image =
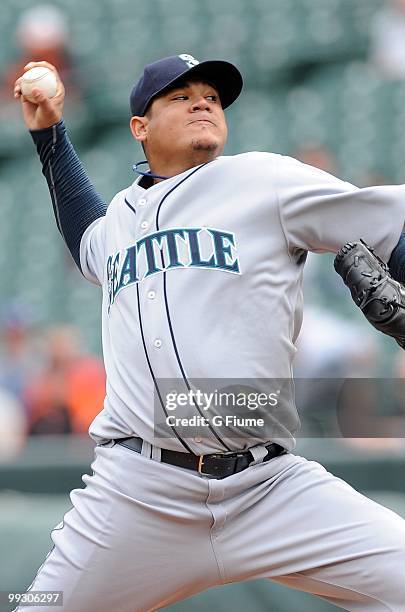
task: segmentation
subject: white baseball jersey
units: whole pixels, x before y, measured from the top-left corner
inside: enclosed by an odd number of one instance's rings
[[[156,417],[154,406],[160,379],[179,379],[187,386],[192,379],[290,379],[302,317],[302,276],[306,252],[337,252],[346,241],[364,238],[386,262],[400,237],[405,219],[405,186],[385,186],[359,189],[326,173],[287,157],[273,154],[254,152],[228,157],[224,156],[158,183],[145,190],[137,181],[114,197],[105,216],[95,221],[82,236],[80,255],[82,271],[87,279],[103,287],[102,322],[103,349],[107,378],[107,390],[104,408],[91,425],[90,434],[99,444],[114,438],[136,435],[157,446],[202,454],[249,448],[256,440],[239,438],[223,439],[209,428],[206,436],[188,439],[186,448],[177,434],[157,441],[154,428]],[[279,439],[290,451],[294,445],[294,433],[300,422],[292,411]]]

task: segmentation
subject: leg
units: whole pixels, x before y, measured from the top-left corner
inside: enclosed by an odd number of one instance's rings
[[[102,612],[135,612],[157,609],[219,583],[218,569],[208,533],[213,519],[205,504],[207,484],[204,479],[188,471],[158,463],[120,446],[110,448],[97,448],[94,475],[85,477],[86,488],[73,491],[71,497],[74,507],[66,514],[63,525],[53,531],[52,538],[55,545],[31,586],[32,591],[63,591],[64,603],[62,610],[68,612],[88,612],[93,609]],[[42,612],[42,607],[23,607],[21,612]]]
[[[340,479],[327,472],[320,464],[291,454],[248,469],[239,480],[236,475],[229,478],[223,503],[227,518],[217,540],[218,550],[223,562],[225,581],[234,581],[267,577],[287,585],[320,595],[329,601],[348,610],[374,612],[386,610],[401,612],[405,609],[405,521],[396,514],[362,495]]]

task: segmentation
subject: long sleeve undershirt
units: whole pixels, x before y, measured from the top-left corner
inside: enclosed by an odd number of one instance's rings
[[[81,271],[80,258],[80,243],[85,230],[97,219],[105,215],[107,208],[106,204],[96,191],[88,177],[67,135],[64,123],[62,119],[58,124],[48,128],[30,132],[37,149],[38,154],[42,163],[42,171],[47,181],[52,201],[57,226],[67,245],[77,265]]]

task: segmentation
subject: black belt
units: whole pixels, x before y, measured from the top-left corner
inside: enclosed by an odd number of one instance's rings
[[[210,454],[198,456],[190,453],[161,449],[161,462],[196,471],[201,474],[221,479],[246,469],[254,460],[254,458],[250,451],[228,454]],[[142,447],[142,439],[137,437],[130,437],[115,440],[116,443],[136,452],[141,453]],[[267,454],[263,459],[263,463],[271,459],[287,452],[284,448],[276,443],[270,443],[264,447],[268,450]]]

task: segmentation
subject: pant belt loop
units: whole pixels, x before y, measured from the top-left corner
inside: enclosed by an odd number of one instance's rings
[[[253,455],[254,461],[250,463],[251,466],[263,462],[264,457],[268,454],[268,452],[267,448],[263,445],[258,445],[253,447],[249,448],[250,453]]]
[[[145,440],[142,441],[142,446],[141,455],[148,458],[151,458],[152,449],[152,445],[148,442]]]
[[[156,461],[161,462],[161,448],[154,445],[152,445],[152,451],[151,458]]]

